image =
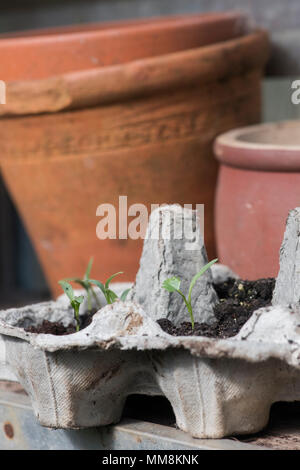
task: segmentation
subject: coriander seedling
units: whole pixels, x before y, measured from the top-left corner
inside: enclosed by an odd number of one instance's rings
[[[72,307],[74,312],[74,316],[76,324],[76,332],[78,332],[80,328],[80,324],[79,313],[80,304],[83,302],[84,298],[83,296],[75,296],[74,293],[72,286],[67,282],[64,280],[60,280],[59,283],[70,300],[70,303]]]
[[[118,299],[118,295],[109,288],[110,282],[118,275],[123,274],[123,272],[118,272],[109,277],[104,284],[99,281],[90,279],[89,281],[90,283],[95,285],[100,288],[105,297],[107,304],[112,304],[116,300]],[[120,300],[125,301],[128,294],[130,290],[130,289],[131,288],[127,289],[121,294],[120,299]]]
[[[175,276],[165,280],[161,286],[169,292],[176,292],[180,294],[183,299],[191,318],[192,329],[194,329],[194,317],[191,302],[191,298],[192,290],[196,282],[212,265],[218,261],[218,259],[214,259],[207,264],[193,277],[189,287],[188,296],[187,298],[180,290],[181,279]]]

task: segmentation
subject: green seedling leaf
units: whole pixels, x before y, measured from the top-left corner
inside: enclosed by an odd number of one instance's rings
[[[117,294],[112,291],[113,290],[107,289],[106,288],[107,303],[110,304],[111,304],[117,300],[118,298]]]
[[[100,289],[103,293],[105,296],[105,290],[106,290],[104,285],[99,281],[92,279],[90,279],[89,282],[100,288]]]
[[[89,286],[89,285],[88,281],[80,278],[72,277],[74,278],[65,278],[64,281],[77,283],[78,284],[86,290],[88,290]]]
[[[106,300],[107,304],[111,304],[117,300],[118,298],[117,294],[109,288],[110,283],[117,275],[122,274],[124,273],[122,272],[118,272],[109,277],[105,283],[106,284],[104,284],[99,281],[92,279],[89,280],[90,283],[100,288],[104,295]],[[122,293],[121,300],[125,300],[128,293],[130,289],[128,289]]]
[[[123,274],[123,272],[120,272],[116,273],[111,276],[106,280],[105,284],[105,288],[108,289],[110,282],[117,276],[121,274]]]
[[[175,276],[165,280],[162,285],[163,288],[170,292],[174,292],[176,291],[178,292],[180,288],[181,281],[177,276],[176,278]]]
[[[74,297],[74,292],[72,286],[65,280],[60,280],[59,283],[70,300],[71,301],[73,301],[75,296]]]
[[[191,296],[192,290],[196,282],[211,266],[218,261],[218,259],[214,259],[208,263],[193,277],[191,282],[190,285],[188,295],[188,301],[190,304],[191,300]]]
[[[76,324],[76,331],[78,332],[80,328],[80,324],[79,311],[80,305],[83,301],[84,300],[84,296],[75,296],[74,293],[72,286],[65,280],[60,280],[59,283],[68,297],[69,299],[74,312],[74,316]]]
[[[85,280],[89,280],[90,274],[92,268],[93,262],[93,257],[91,257],[88,264],[84,277]]]
[[[120,299],[121,301],[125,301],[129,292],[131,289],[129,288],[127,289],[121,294]]]
[[[175,276],[165,280],[162,285],[163,288],[170,292],[177,292],[182,297],[185,304],[190,315],[192,327],[194,330],[194,317],[191,302],[191,296],[192,290],[196,282],[199,278],[202,275],[215,263],[219,260],[215,259],[208,263],[193,277],[189,287],[188,298],[186,298],[184,294],[180,291],[180,287],[181,281],[178,277]]]
[[[83,300],[84,302],[84,296],[80,295],[82,296],[75,296],[73,301],[77,302],[79,305],[82,304]]]
[[[70,282],[74,282],[78,284],[83,288],[86,290],[87,296],[87,305],[88,311],[90,311],[91,313],[92,307],[92,296],[93,296],[99,308],[100,306],[100,302],[97,296],[93,290],[92,283],[91,285],[90,279],[90,275],[93,263],[93,258],[91,258],[86,269],[85,273],[83,278],[76,277],[72,277],[66,278],[62,281]]]

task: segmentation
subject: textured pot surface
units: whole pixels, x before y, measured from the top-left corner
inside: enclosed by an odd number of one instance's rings
[[[221,261],[227,264],[243,278],[254,279],[272,276],[277,276],[279,267],[278,260],[278,254],[284,230],[287,213],[300,203],[300,121],[287,122],[254,126],[229,132],[217,138],[215,145],[216,156],[221,163],[218,183],[216,203],[216,231],[218,255]]]
[[[197,22],[197,17],[192,22],[192,29],[197,24],[199,30],[188,50],[180,51],[179,45],[151,54],[145,47],[145,59],[133,56],[125,58],[116,65],[80,70],[44,80],[31,80],[7,83],[8,103],[0,112],[11,117],[2,119],[0,130],[1,167],[5,181],[31,236],[53,292],[58,293],[57,280],[64,276],[83,272],[90,256],[95,255],[95,277],[102,278],[120,269],[126,272],[127,280],[134,280],[142,245],[140,240],[113,239],[100,241],[96,236],[97,219],[95,210],[100,203],[111,203],[117,208],[119,195],[128,195],[128,206],[135,203],[145,203],[149,211],[151,204],[173,203],[186,204],[205,204],[205,239],[209,257],[214,257],[213,209],[217,167],[212,154],[212,142],[216,135],[230,128],[259,121],[260,107],[260,82],[262,69],[268,54],[268,41],[264,32],[241,34],[241,23],[245,27],[243,17],[225,14],[223,36],[213,33],[217,25],[223,24],[220,15],[205,15]],[[167,20],[168,30],[174,32],[176,20]],[[124,26],[123,33],[133,31],[133,26]],[[191,23],[186,19],[178,22],[186,27]],[[151,22],[145,22],[146,28],[154,28]]]

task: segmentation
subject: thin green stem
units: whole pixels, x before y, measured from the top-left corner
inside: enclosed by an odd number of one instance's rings
[[[191,304],[186,298],[184,294],[179,290],[176,291],[182,296],[182,297],[185,303],[187,308],[190,315],[192,327],[192,330],[194,330],[194,318]]]
[[[79,309],[80,305],[76,303],[75,303],[73,307],[74,311],[74,315],[76,323],[76,331],[77,333],[80,329],[80,324],[79,313]]]
[[[187,304],[186,304],[191,318],[192,330],[194,330],[194,318],[191,304],[187,302]]]
[[[104,294],[106,301],[107,304],[111,304],[110,298],[109,294],[105,288],[105,292]]]

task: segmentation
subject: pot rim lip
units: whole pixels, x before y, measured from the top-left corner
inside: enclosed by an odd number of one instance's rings
[[[235,20],[243,22],[246,33],[248,21],[247,15],[243,11],[236,9],[226,12],[214,12],[187,14],[168,15],[164,16],[144,17],[133,19],[126,19],[114,21],[103,21],[71,25],[64,25],[55,27],[42,28],[11,32],[0,34],[0,46],[17,45],[21,45],[18,43],[39,43],[56,42],[58,37],[63,37],[70,40],[77,39],[83,36],[108,35],[115,34],[136,32],[137,30],[143,32],[146,28],[148,32],[160,30],[174,30],[183,29],[192,25],[199,25],[208,23],[221,22],[231,20]]]
[[[235,129],[222,134],[215,139],[214,146],[215,155],[218,161],[223,165],[243,169],[260,171],[293,172],[300,172],[300,145],[289,145],[247,141],[246,137],[253,134],[271,130],[279,130],[295,127],[300,129],[300,119],[294,120],[287,120],[276,122],[271,122],[252,125]]]
[[[73,72],[37,80],[7,82],[6,87],[7,103],[0,108],[0,117],[24,116],[87,108],[118,101],[122,101],[165,90],[185,87],[195,83],[199,86],[211,80],[215,81],[244,73],[261,71],[269,56],[270,45],[267,32],[263,29],[257,28],[239,37],[218,43],[191,49],[133,61],[125,64],[101,67]],[[237,70],[233,73],[231,65],[232,61],[236,64]],[[224,61],[225,53],[228,59]]]

